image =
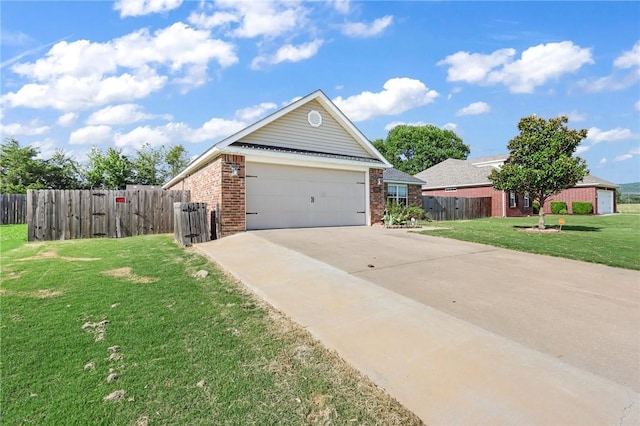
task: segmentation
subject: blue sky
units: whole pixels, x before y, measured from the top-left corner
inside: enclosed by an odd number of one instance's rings
[[[594,175],[619,183],[640,181],[640,2],[503,2],[253,1],[122,0],[118,1],[1,1],[1,70],[0,115],[2,136],[37,145],[47,158],[57,147],[83,161],[91,146],[115,147],[129,153],[147,142],[155,146],[182,143],[193,156],[199,155],[214,143],[315,89],[322,89],[369,139],[383,138],[396,123],[431,124],[454,130],[471,148],[471,158],[504,153],[509,140],[517,134],[518,119],[533,113],[546,118],[563,114],[570,117],[569,127],[589,129],[589,136],[578,149]]]

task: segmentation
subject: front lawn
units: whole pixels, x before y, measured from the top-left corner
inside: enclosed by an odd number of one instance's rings
[[[315,341],[305,331],[266,306],[192,250],[180,249],[167,234],[120,239],[95,239],[26,244],[15,228],[0,227],[2,233],[0,296],[2,301],[0,363],[0,415],[3,424],[151,425],[168,424],[201,425],[228,424],[419,424],[419,419]],[[193,276],[202,269],[210,274],[202,279]],[[9,234],[17,234],[18,242],[10,242]]]
[[[572,216],[546,215],[546,223],[548,227],[557,228],[559,219],[564,217],[565,223],[560,233],[545,233],[525,232],[524,229],[537,226],[537,217],[521,218],[491,218],[462,221],[430,222],[429,226],[434,226],[439,229],[420,231],[421,234],[444,237],[496,246],[521,251],[560,257],[630,269],[640,270],[640,215]]]

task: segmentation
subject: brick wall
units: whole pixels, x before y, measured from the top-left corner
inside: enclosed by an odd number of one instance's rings
[[[530,200],[531,206],[527,209],[524,208],[524,196],[518,195],[517,206],[510,209],[509,204],[508,193],[503,194],[503,191],[498,191],[489,186],[482,186],[484,187],[459,188],[455,191],[433,190],[423,190],[422,194],[426,196],[461,197],[492,197],[492,217],[503,217],[502,206],[502,201],[504,196],[505,206],[505,212],[507,217],[517,217],[529,215],[533,215],[533,208],[532,210],[533,199]],[[594,214],[597,214],[597,209],[596,188],[592,187],[579,187],[565,190],[560,193],[549,198],[545,203],[544,213],[550,213],[550,201],[566,201],[569,214],[572,214],[571,203],[574,201],[584,201],[591,202],[594,207]]]
[[[569,214],[572,214],[572,202],[577,201],[582,201],[591,202],[594,210],[594,214],[597,214],[597,209],[596,188],[592,187],[579,187],[575,188],[571,188],[563,191],[562,192],[547,199],[545,203],[545,213],[551,213],[551,201],[564,201],[567,205],[567,210]]]
[[[384,184],[378,184],[378,180],[383,178],[383,169],[373,169],[369,169],[369,184],[370,192],[369,196],[370,204],[369,208],[370,212],[370,219],[371,225],[379,224],[382,223],[385,208],[386,198],[386,192]]]
[[[245,176],[245,160],[244,156],[226,154],[221,156],[222,194],[222,199],[221,206],[222,212],[221,221],[222,235],[226,236],[246,231],[246,223],[245,200],[246,195]],[[237,176],[233,174],[234,167],[237,171]]]
[[[422,190],[421,185],[408,185],[408,205],[422,207]]]
[[[219,205],[221,213],[220,219],[222,236],[226,236],[245,231],[246,227],[245,202],[245,161],[243,156],[233,155],[222,155],[204,167],[170,188],[170,189],[191,190],[191,202],[207,202],[209,213]],[[238,176],[234,176],[232,166],[236,166]]]

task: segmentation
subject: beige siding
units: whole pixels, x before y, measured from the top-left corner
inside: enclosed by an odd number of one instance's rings
[[[364,157],[372,157],[370,155],[315,99],[297,109],[239,140],[238,143],[246,143],[267,146],[315,151],[334,154]],[[309,125],[306,115],[312,110],[318,110],[322,115],[323,122],[321,126],[316,128]]]

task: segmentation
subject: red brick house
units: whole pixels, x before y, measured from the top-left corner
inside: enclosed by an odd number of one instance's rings
[[[223,236],[254,229],[363,225],[372,225],[381,221],[385,206],[383,171],[391,166],[369,141],[322,91],[318,90],[306,96],[236,133],[216,143],[165,185],[165,189],[190,190],[192,202],[206,202],[210,210],[216,208],[219,213]]]
[[[399,170],[394,168],[384,169],[383,178],[387,202],[395,202],[402,205],[409,205],[422,207],[422,187],[426,182]]]
[[[525,194],[516,194],[495,190],[488,178],[491,170],[498,168],[507,160],[508,154],[465,160],[448,159],[425,170],[414,176],[427,182],[422,187],[422,195],[429,196],[458,197],[491,197],[492,203],[491,209],[493,217],[513,217],[533,215],[532,201]],[[575,186],[549,198],[546,202],[544,208],[545,213],[550,213],[550,201],[563,201],[567,203],[568,212],[572,214],[572,201],[585,201],[593,203],[594,214],[608,214],[616,211],[616,201],[615,192],[618,185],[592,175],[588,175]]]

